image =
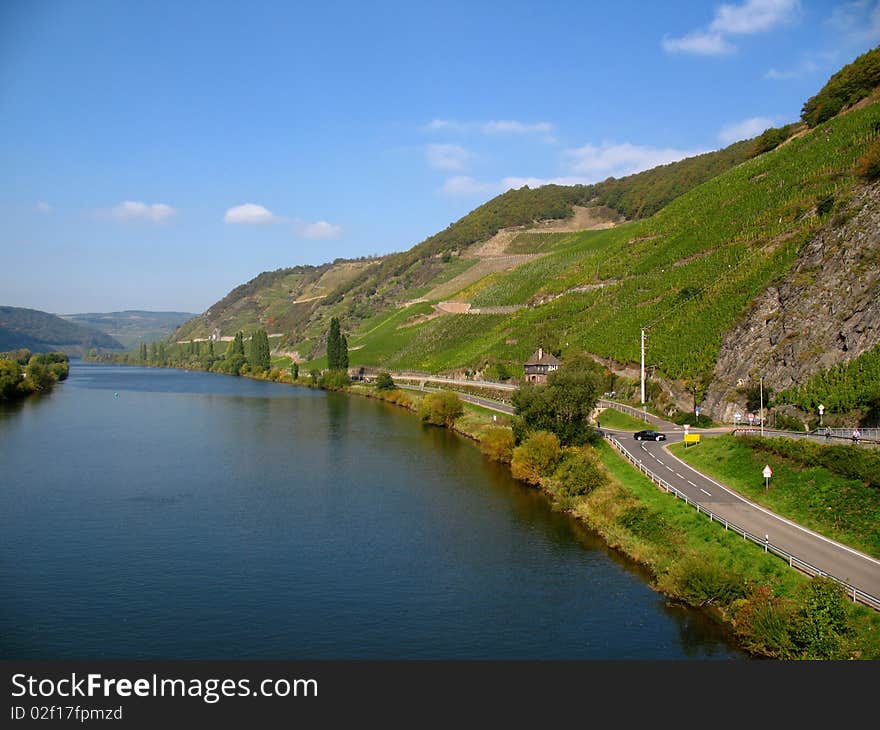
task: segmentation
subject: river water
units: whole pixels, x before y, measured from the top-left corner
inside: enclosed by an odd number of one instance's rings
[[[447,430],[426,426],[400,408],[367,399],[207,373],[73,363],[70,377],[50,394],[0,410],[0,659],[166,658],[381,659],[391,658],[574,659],[746,658],[700,613],[670,605],[649,587],[644,576],[573,519],[550,509],[544,495],[512,479],[507,469],[489,462],[471,442]]]

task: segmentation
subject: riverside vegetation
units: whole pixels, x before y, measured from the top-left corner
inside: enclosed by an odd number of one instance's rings
[[[17,400],[36,393],[50,392],[57,382],[65,380],[69,373],[69,358],[66,354],[55,352],[35,354],[26,349],[0,353],[0,402]]]
[[[744,318],[758,295],[788,276],[809,241],[844,229],[854,215],[852,204],[875,190],[880,149],[880,109],[876,71],[880,48],[855,60],[805,104],[802,119],[719,151],[594,186],[547,186],[507,191],[405,253],[266,272],[236,289],[169,339],[141,352],[106,357],[109,361],[203,369],[347,391],[393,402],[478,440],[488,457],[507,464],[518,478],[543,490],[559,506],[585,521],[611,544],[650,570],[655,586],[669,596],[702,607],[726,623],[754,654],[783,658],[879,658],[880,616],[848,601],[834,582],[808,578],[705,520],[637,474],[587,427],[588,402],[560,402],[553,384],[570,377],[566,391],[593,397],[604,389],[588,382],[600,375],[574,356],[579,350],[621,372],[639,361],[640,330],[646,327],[652,374],[648,389],[653,409],[665,411],[682,396],[695,406],[705,398],[725,335]],[[339,362],[329,324],[335,320],[345,336],[351,365],[438,373],[515,374],[537,345],[562,356],[564,366],[547,386],[517,392],[517,418],[491,421],[486,411],[464,405],[460,415],[451,399],[382,387],[352,383]],[[801,408],[821,397],[828,417],[870,419],[878,381],[871,350],[836,352],[838,370],[816,354],[796,364],[795,381],[808,390],[779,394],[788,407]],[[578,205],[616,224],[591,230],[551,232],[537,224],[572,218]],[[447,314],[436,309],[441,298],[482,308],[507,307],[481,314]],[[243,343],[277,335],[268,366],[246,350]],[[478,269],[485,258],[520,256],[506,268]],[[238,334],[229,347],[206,339],[216,331]],[[489,255],[483,247],[503,232],[509,242]],[[869,244],[876,232],[858,231]],[[845,384],[854,372],[860,387]]]

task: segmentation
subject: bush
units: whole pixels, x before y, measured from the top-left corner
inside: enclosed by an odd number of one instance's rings
[[[494,461],[505,463],[510,463],[512,459],[514,444],[514,437],[511,429],[500,427],[490,427],[485,432],[480,439],[482,452]]]
[[[566,455],[553,474],[553,491],[558,497],[570,499],[576,497],[585,495],[606,483],[606,476],[593,449],[585,447]]]
[[[747,649],[754,652],[781,659],[790,658],[793,654],[794,649],[790,633],[794,608],[792,601],[774,596],[772,586],[764,585],[758,587],[751,595],[734,603],[734,627]]]
[[[432,393],[423,398],[419,409],[419,414],[422,421],[435,425],[445,426],[451,428],[454,424],[455,420],[461,416],[464,411],[462,402],[456,393],[446,390]]]
[[[330,390],[340,390],[349,386],[351,382],[350,378],[346,370],[335,369],[324,372],[320,380],[320,386],[325,389]]]
[[[380,391],[388,391],[396,389],[396,385],[389,373],[385,372],[381,372],[377,377],[375,383],[376,389]]]
[[[549,476],[553,472],[560,460],[562,453],[559,439],[555,434],[545,431],[536,431],[527,437],[522,444],[514,449],[511,464],[511,472],[514,478],[533,484],[540,484],[542,477]]]
[[[728,605],[736,599],[743,597],[745,592],[743,576],[734,569],[715,559],[706,559],[706,555],[689,555],[674,566],[672,573],[675,589],[684,600],[693,606],[705,606],[711,604]]]
[[[858,176],[869,181],[874,181],[880,179],[880,138],[871,145],[863,156],[856,162],[855,171]]]
[[[806,659],[842,659],[843,639],[847,631],[847,599],[843,587],[830,578],[816,577],[803,587],[799,595],[800,606],[795,615],[792,630],[792,637],[796,646]]]

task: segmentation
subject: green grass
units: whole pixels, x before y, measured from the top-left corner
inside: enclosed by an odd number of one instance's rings
[[[635,418],[623,412],[613,408],[607,408],[599,414],[598,419],[602,428],[606,429],[629,431],[637,431],[654,427],[649,423]]]
[[[880,490],[866,486],[863,482],[837,475],[822,467],[806,467],[783,457],[755,451],[735,436],[704,437],[698,448],[684,449],[681,444],[670,445],[670,451],[695,468],[706,473],[755,502],[767,507],[777,513],[826,536],[880,559]],[[773,471],[768,490],[765,491],[762,469],[768,463]]]

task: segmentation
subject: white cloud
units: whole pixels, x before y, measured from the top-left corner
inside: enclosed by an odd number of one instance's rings
[[[484,123],[480,126],[481,131],[487,134],[497,134],[501,133],[516,134],[525,134],[538,132],[549,133],[553,131],[554,127],[550,122],[526,123],[514,120],[497,120]]]
[[[329,239],[338,238],[342,233],[342,227],[322,220],[312,223],[304,222],[306,221],[294,220],[294,230],[298,236],[310,239]]]
[[[251,203],[247,203],[241,205],[235,206],[227,210],[224,216],[224,222],[230,224],[248,224],[253,225],[282,222],[284,220],[276,217],[273,213],[263,206]]]
[[[34,207],[34,211],[41,213],[51,213],[53,209],[51,205],[44,201],[39,201]]]
[[[699,29],[679,38],[664,37],[661,44],[668,53],[689,53],[701,55],[723,55],[735,51],[736,47],[727,41],[727,36],[746,35],[767,32],[779,26],[793,21],[800,11],[801,7],[800,0],[746,0],[741,5],[723,4],[716,9],[714,18],[706,29]]]
[[[761,133],[774,125],[774,120],[767,117],[755,116],[741,121],[728,124],[723,126],[718,134],[718,139],[725,144],[730,144],[737,141],[751,138]]]
[[[571,172],[587,178],[591,181],[601,180],[609,176],[620,177],[699,154],[703,151],[689,151],[670,148],[658,148],[627,143],[619,144],[604,143],[601,147],[589,144],[563,152],[568,160],[568,167]]]
[[[466,149],[458,145],[452,144],[431,144],[426,147],[426,156],[429,164],[435,169],[448,170],[460,170],[464,169],[465,164],[470,155]]]
[[[158,223],[166,221],[176,214],[175,209],[168,205],[160,203],[149,204],[138,201],[124,201],[111,209],[97,212],[100,218],[109,218],[119,221],[132,221],[143,220]]]
[[[467,176],[455,176],[446,180],[440,190],[443,194],[453,196],[475,196],[501,192],[498,183],[486,182],[479,181]]]
[[[493,120],[482,122],[466,122],[444,119],[434,119],[423,128],[427,131],[434,132],[453,132],[458,133],[475,132],[488,135],[503,134],[519,134],[548,133],[553,132],[555,128],[553,124],[545,121],[533,122],[524,122],[516,120]]]
[[[833,29],[844,36],[849,43],[856,44],[876,44],[880,39],[880,0],[857,0],[835,7],[828,22]]]
[[[791,21],[796,13],[800,11],[800,0],[747,0],[743,5],[736,5],[724,4],[717,8],[715,17],[710,26],[710,30],[730,35],[759,33],[768,31],[777,26]]]
[[[727,42],[720,33],[701,32],[697,31],[680,38],[663,37],[662,43],[663,49],[670,53],[689,53],[699,55],[723,55],[731,53],[735,50],[735,46]]]

